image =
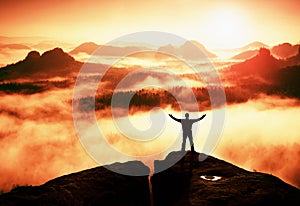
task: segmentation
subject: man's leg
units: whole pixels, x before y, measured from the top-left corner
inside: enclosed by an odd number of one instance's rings
[[[191,151],[194,152],[195,152],[194,147],[193,138],[192,134],[189,134],[188,136],[191,148]]]
[[[186,143],[187,135],[183,134],[183,139],[182,146],[181,150],[184,151],[185,151],[185,147]]]

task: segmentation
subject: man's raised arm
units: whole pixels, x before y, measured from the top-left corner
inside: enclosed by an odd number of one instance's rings
[[[203,118],[207,115],[205,114],[200,117],[201,118],[194,119],[194,122],[201,121],[199,120],[205,119]]]
[[[176,118],[171,114],[168,115],[174,120],[178,122],[181,122],[181,119],[178,119]]]

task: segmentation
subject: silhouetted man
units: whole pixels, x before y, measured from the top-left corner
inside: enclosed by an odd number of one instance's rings
[[[201,117],[197,119],[189,119],[189,115],[187,112],[185,115],[185,119],[178,119],[172,116],[174,115],[170,114],[168,115],[174,120],[181,123],[183,132],[183,138],[182,147],[182,151],[185,151],[186,139],[188,136],[191,147],[191,151],[194,152],[194,146],[192,132],[192,124],[203,119],[206,115],[205,113],[202,117]]]

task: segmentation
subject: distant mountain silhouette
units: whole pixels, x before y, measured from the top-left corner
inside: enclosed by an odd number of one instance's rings
[[[256,50],[258,51],[261,48],[269,48],[269,46],[261,42],[257,41],[254,42],[250,43],[241,47],[226,49],[219,49],[217,48],[212,51],[214,51],[221,56],[225,56],[224,57],[229,59],[244,60],[251,58],[251,54],[253,54],[249,51]]]
[[[239,60],[245,60],[253,57],[257,55],[259,50],[248,50],[243,52],[242,52],[230,58],[230,59]]]
[[[63,41],[59,41],[48,37],[37,36],[11,37],[4,36],[0,36],[0,44],[18,44],[25,45],[35,50],[44,51],[49,50],[58,46],[62,48],[70,48],[74,45]]]
[[[261,48],[256,56],[241,63],[236,64],[232,66],[224,73],[229,79],[242,87],[246,86],[249,91],[248,98],[256,98],[258,94],[264,93],[268,95],[271,94],[287,97],[297,98],[300,99],[300,89],[299,85],[300,79],[300,47],[298,51],[298,54],[294,56],[287,59],[277,59],[271,55],[270,50],[265,48]],[[227,90],[227,100],[229,101],[231,94],[230,90]],[[242,96],[247,96],[245,91]],[[236,97],[238,96],[232,95]]]
[[[121,41],[114,41],[112,45],[111,46],[123,47],[130,46],[134,46],[146,48],[156,48],[157,46],[155,44],[143,42],[144,41],[135,41],[137,42],[131,41],[125,41],[119,40]]]
[[[235,53],[237,54],[245,52],[251,50],[259,50],[261,48],[269,48],[269,46],[261,42],[257,41],[253,42],[252,42],[244,46],[236,48],[230,49],[225,49],[224,51],[230,52],[231,53]]]
[[[205,46],[198,42],[194,40],[190,40],[192,41],[186,41],[179,49],[180,54],[186,55],[187,56],[191,58],[192,59],[196,59],[200,57],[195,56],[195,54],[191,47],[191,44],[193,44],[199,47],[205,55],[206,57],[211,58],[215,58],[218,56],[213,53],[207,50]]]
[[[298,54],[298,50],[300,47],[300,45],[299,44],[295,45],[291,45],[290,43],[284,43],[275,46],[271,48],[271,53],[278,58],[285,59],[290,58]]]
[[[182,152],[172,152],[167,156],[165,160],[159,160],[154,162],[154,171],[160,171],[170,166],[167,170],[154,174],[150,180],[152,184],[152,193],[151,193],[147,176],[128,176],[115,173],[103,167],[94,168],[56,178],[40,186],[22,186],[14,188],[11,192],[0,195],[0,205],[114,205],[150,205],[151,195],[153,194],[154,205],[221,205],[300,205],[300,191],[296,188],[282,181],[278,178],[274,176],[257,172],[249,172],[219,159],[203,154],[189,152],[182,158]],[[121,170],[140,171],[146,174],[151,172],[142,162],[135,161],[123,163],[115,163],[107,167],[118,168]],[[198,156],[203,157],[207,157],[204,161],[198,162]],[[172,166],[173,162],[177,162],[176,164]]]
[[[26,50],[30,50],[31,48],[25,45],[21,44],[0,44],[0,50],[3,49],[8,49],[23,50],[21,49]]]
[[[116,46],[100,45],[97,44],[92,42],[87,42],[78,46],[69,52],[69,54],[74,55],[81,53],[85,53],[90,55],[94,53],[98,48],[102,48],[104,49],[102,53],[100,54],[107,56],[123,56],[132,53],[138,52],[142,50],[149,50],[149,49],[145,47],[133,46],[128,46],[120,47]]]
[[[163,52],[169,53],[173,53],[177,52],[176,49],[176,47],[171,44],[167,44],[169,45],[162,46],[158,48],[158,51]]]
[[[290,43],[284,43],[273,47],[270,50],[271,54],[276,58],[281,59],[288,59],[297,55],[298,54],[298,50],[300,47],[300,45],[299,44],[295,45],[291,45]],[[254,49],[256,50],[247,50],[236,55],[230,58],[232,59],[241,60],[245,60],[250,58],[258,54],[259,49]],[[258,44],[254,44],[254,46],[260,45],[259,42]],[[251,45],[247,45],[249,46],[245,46],[245,48],[247,47],[251,47]],[[261,47],[264,48],[268,48],[266,47]]]
[[[25,59],[14,64],[8,65],[0,69],[0,81],[7,80],[13,80],[27,78],[33,79],[57,77],[62,77],[69,76],[73,74],[78,72],[82,63],[76,62],[73,57],[64,52],[61,48],[55,48],[40,55],[38,51],[33,51],[29,52]]]
[[[246,51],[247,50],[251,50],[263,48],[268,48],[269,46],[261,42],[257,41],[250,43],[242,47],[238,48],[238,49]]]
[[[105,53],[103,53],[103,55],[112,56],[122,56],[126,54],[137,52],[141,50],[150,50],[149,48],[140,46],[126,46],[122,47],[116,46],[110,46],[104,45],[102,46],[92,42],[87,42],[80,45],[69,52],[69,54],[74,55],[81,53],[85,53],[90,55],[94,52],[99,48],[101,47],[105,48]],[[198,59],[199,57],[194,55],[198,54],[196,53],[198,52],[193,51],[192,43],[193,44],[197,45],[207,57],[212,58],[218,57],[216,55],[210,52],[201,44],[195,41],[188,41],[179,47],[174,47],[173,45],[169,45],[163,46],[158,49],[158,51],[169,53],[174,53],[180,56],[184,56],[190,59]]]
[[[60,48],[64,48],[64,50],[68,50],[68,49],[73,47],[75,45],[66,42],[56,41],[40,41],[42,42],[35,43],[31,45],[32,48],[40,51],[44,51],[51,50],[53,48],[57,47],[59,45]]]
[[[92,42],[87,42],[85,43],[84,43],[78,46],[69,52],[69,54],[73,55],[75,54],[82,53],[91,54],[97,49],[101,46],[97,44]]]
[[[181,57],[188,58],[186,59],[194,60],[206,58],[216,58],[217,56],[211,52],[206,49],[203,45],[196,41],[186,41],[184,44],[179,47],[176,47],[170,44],[165,46],[159,47],[158,50],[159,52],[163,52],[168,53],[175,54]],[[199,54],[198,50],[195,50],[195,45],[199,47],[197,48],[200,48],[204,55],[199,56]]]
[[[279,60],[273,57],[268,49],[264,48],[261,48],[256,56],[241,63],[236,64],[232,66],[231,67],[230,72],[235,72],[241,75],[258,75],[265,76],[271,73],[273,73],[280,68],[284,67],[288,64],[286,62]]]
[[[239,73],[237,74],[244,75],[257,75],[264,76],[270,78],[271,78],[278,73],[275,73],[280,69],[287,67],[295,66],[300,64],[300,48],[299,46],[296,55],[286,59],[278,59],[274,57],[271,53],[269,49],[263,48],[259,50],[257,55],[241,63],[236,64],[232,66],[229,70],[229,71]]]

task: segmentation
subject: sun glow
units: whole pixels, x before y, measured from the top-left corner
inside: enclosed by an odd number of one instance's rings
[[[249,38],[249,32],[247,28],[249,25],[247,22],[244,14],[239,12],[237,9],[224,9],[224,8],[215,11],[209,15],[209,17],[207,20],[207,31],[211,34],[210,39],[215,41],[216,46],[220,49],[226,49],[231,48],[238,47],[244,44]]]

